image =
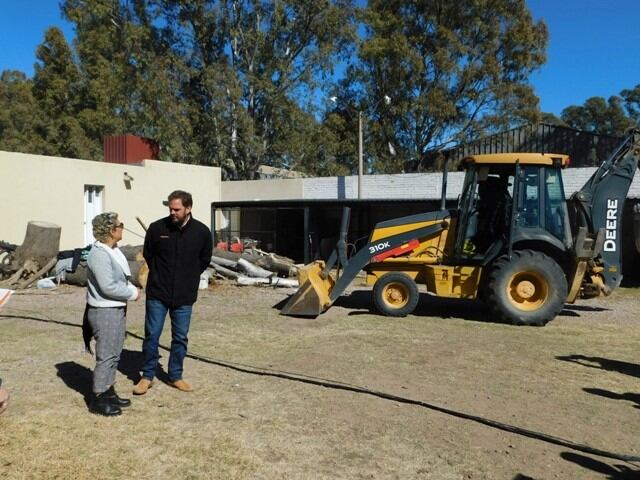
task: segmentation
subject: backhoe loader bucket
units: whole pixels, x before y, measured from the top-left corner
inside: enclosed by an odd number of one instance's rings
[[[335,284],[333,278],[329,275],[324,279],[320,276],[325,266],[324,261],[317,261],[304,267],[299,271],[298,276],[300,287],[297,291],[288,301],[282,309],[281,313],[286,315],[301,316],[317,316],[328,308],[332,302],[329,296]]]

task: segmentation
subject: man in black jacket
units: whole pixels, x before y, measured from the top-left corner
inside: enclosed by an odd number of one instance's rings
[[[143,254],[149,268],[149,274],[146,287],[145,339],[143,343],[144,365],[142,371],[142,378],[134,388],[133,394],[144,395],[152,385],[159,359],[159,341],[168,311],[171,319],[172,340],[168,368],[168,372],[170,384],[181,391],[192,391],[191,385],[182,378],[184,359],[187,353],[188,333],[193,305],[196,301],[200,275],[210,263],[212,252],[212,237],[209,228],[191,216],[192,196],[186,192],[178,190],[171,193],[168,198],[169,216],[152,223],[146,233]]]

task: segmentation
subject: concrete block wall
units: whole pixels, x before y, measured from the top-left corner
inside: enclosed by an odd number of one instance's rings
[[[441,197],[442,173],[414,173],[412,174],[377,175],[363,175],[362,180],[362,199],[428,199],[435,200]],[[308,178],[303,179],[303,199],[358,199],[358,176],[347,176],[345,177],[330,177]],[[448,173],[447,199],[456,199],[461,190],[464,177],[464,172],[452,172]]]
[[[442,174],[438,173],[424,173],[381,175],[363,175],[362,180],[362,199],[420,199],[437,200],[441,198]],[[344,177],[319,177],[302,179],[302,189],[303,199],[358,199],[358,176],[346,176]],[[596,169],[592,167],[586,168],[568,168],[563,173],[564,188],[567,198],[582,187]],[[464,177],[464,172],[455,172],[448,173],[447,186],[447,200],[456,200],[461,193]],[[636,174],[628,194],[628,198],[640,199],[640,174]]]

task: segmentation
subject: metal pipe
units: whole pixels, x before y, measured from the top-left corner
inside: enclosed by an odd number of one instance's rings
[[[449,160],[450,159],[446,158],[444,164],[442,180],[441,197],[441,210],[445,210],[446,208],[446,192],[447,188],[448,166]]]

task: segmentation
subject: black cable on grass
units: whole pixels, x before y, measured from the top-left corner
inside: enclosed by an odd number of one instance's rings
[[[364,387],[327,379],[265,368],[262,368],[214,359],[202,355],[187,353],[188,358],[205,363],[219,366],[240,372],[255,375],[273,377],[312,385],[364,394],[401,403],[418,406],[462,419],[468,420],[504,431],[590,454],[631,463],[640,461],[640,456],[629,455],[606,451],[581,444],[550,435],[488,419],[479,416],[457,411],[419,400],[412,399],[369,389]],[[18,318],[81,328],[81,324],[53,320],[53,319],[0,314],[0,318]],[[127,330],[127,335],[140,340],[145,340],[142,336]],[[170,351],[168,347],[160,345],[163,350]],[[27,313],[35,312],[17,311]]]

